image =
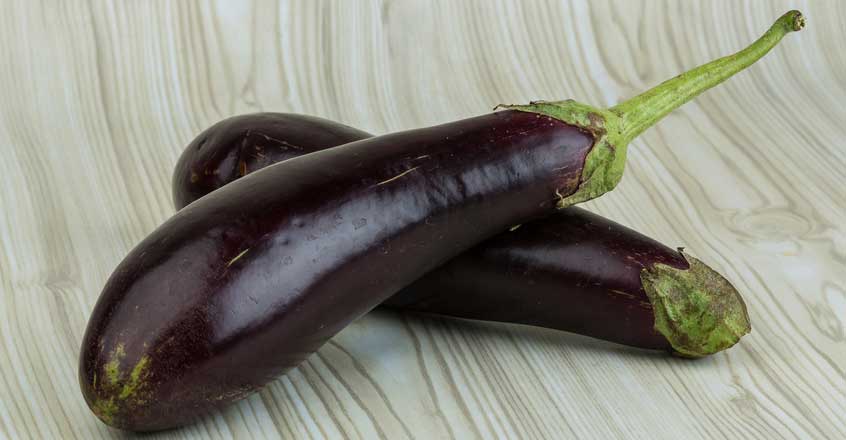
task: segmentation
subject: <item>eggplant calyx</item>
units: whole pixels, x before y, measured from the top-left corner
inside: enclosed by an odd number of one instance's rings
[[[716,59],[672,78],[644,92],[608,109],[600,109],[571,100],[551,102],[540,101],[532,102],[527,105],[501,105],[497,107],[546,115],[591,133],[595,142],[585,160],[578,188],[570,194],[559,194],[558,208],[563,208],[595,198],[613,189],[621,179],[625,164],[627,145],[642,132],[659,121],[673,110],[753,64],[777,45],[786,34],[803,29],[806,22],[802,13],[794,10],[784,14],[757,40],[745,48],[731,55]]]
[[[679,253],[689,262],[689,269],[681,269],[658,263],[643,270],[641,274],[641,281],[653,307],[655,316],[654,328],[666,337],[675,353],[684,357],[700,357],[716,353],[732,346],[738,342],[741,337],[752,331],[746,306],[741,296],[728,280],[699,260],[683,253],[680,248]]]
[[[620,137],[620,118],[611,111],[597,108],[571,100],[551,102],[543,101],[534,101],[527,105],[501,105],[497,107],[545,115],[576,127],[592,135],[594,143],[587,155],[582,170],[579,185],[574,192],[567,194],[559,194],[557,208],[562,209],[600,196],[616,187],[622,177],[626,160],[627,142]]]

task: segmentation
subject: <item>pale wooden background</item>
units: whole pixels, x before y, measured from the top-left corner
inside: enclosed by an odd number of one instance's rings
[[[84,404],[77,385],[77,354],[86,321],[105,279],[130,248],[173,213],[169,186],[171,169],[183,145],[206,126],[228,115],[264,110],[302,112],[331,118],[377,133],[437,123],[487,112],[496,104],[569,97],[606,106],[694,65],[738,49],[755,38],[781,13],[796,6],[808,15],[808,29],[792,36],[758,65],[685,107],[632,143],[628,172],[617,190],[588,207],[673,245],[682,245],[724,273],[744,293],[755,330],[732,350],[700,361],[686,361],[542,329],[430,319],[377,311],[352,325],[302,366],[244,402],[192,426],[159,435],[163,438],[213,437],[490,438],[846,438],[846,145],[846,2],[492,1],[107,2],[3,0],[0,17],[0,412],[0,438],[98,438],[125,435],[98,422]]]

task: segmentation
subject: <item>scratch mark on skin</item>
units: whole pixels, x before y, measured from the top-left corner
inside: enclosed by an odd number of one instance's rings
[[[250,249],[251,248],[247,248],[232,259],[228,262],[226,266],[227,268],[229,267],[246,254]]]
[[[279,141],[279,143],[281,146],[285,146],[299,151],[303,151],[303,148],[300,146],[296,145],[283,141]]]
[[[283,146],[289,147],[298,150],[302,150],[302,147],[290,143],[283,140],[277,139],[275,138],[260,132],[255,132],[253,133],[264,138],[268,141],[275,142]],[[249,132],[248,135],[249,137]]]
[[[419,156],[413,159],[414,160],[418,160],[430,157],[430,155],[422,155],[420,156]]]
[[[509,228],[509,232],[512,232],[516,230],[522,226],[522,224],[518,224]]]
[[[420,166],[416,166],[414,167],[409,169],[393,177],[378,183],[372,186],[379,186],[392,182],[417,169]]]
[[[613,293],[621,295],[631,299],[635,299],[635,295],[629,293],[614,289],[609,290]]]
[[[556,187],[555,193],[558,198],[560,203],[564,203],[565,199],[565,198]]]

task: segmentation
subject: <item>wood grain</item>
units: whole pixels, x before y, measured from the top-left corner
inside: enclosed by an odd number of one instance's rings
[[[846,3],[835,1],[766,2],[582,1],[363,1],[145,2],[4,0],[0,25],[0,227],[0,438],[106,438],[126,435],[100,424],[85,406],[77,385],[77,355],[86,321],[107,276],[129,250],[171,214],[170,173],[181,148],[200,130],[227,115],[264,110],[302,112],[335,119],[379,134],[488,112],[495,104],[567,98],[608,106],[683,70],[738,49],[756,37],[781,13],[797,5],[809,17],[808,29],[790,37],[760,63],[673,114],[632,144],[629,169],[619,188],[588,207],[672,245],[681,245],[722,272],[743,292],[750,309],[754,332],[729,351],[700,361],[685,361],[543,329],[375,312],[354,323],[299,368],[238,405],[183,429],[159,434],[155,438],[734,438],[846,438],[846,145]]]

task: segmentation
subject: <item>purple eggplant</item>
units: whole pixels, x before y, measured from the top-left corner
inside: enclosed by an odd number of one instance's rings
[[[512,231],[504,232],[463,253],[383,302],[383,306],[405,310],[464,318],[524,324],[562,330],[641,348],[665,350],[686,357],[701,357],[729,348],[751,330],[745,304],[739,294],[727,280],[703,263],[680,250],[674,250],[629,228],[578,207],[570,207],[548,217],[527,223]]]
[[[370,138],[287,160],[241,178],[190,204],[164,223],[130,252],[106,283],[90,319],[83,339],[79,371],[83,395],[95,414],[114,428],[145,431],[175,427],[249,395],[302,361],[346,325],[441,264],[502,231],[612,190],[621,177],[628,142],[674,108],[756,61],[789,32],[801,28],[803,20],[797,11],[781,17],[763,37],[746,49],[693,70],[610,109],[602,110],[572,101],[534,103],[447,124]],[[694,317],[667,314],[675,322],[686,322]]]
[[[701,357],[728,348],[750,331],[748,316],[741,297],[726,279],[702,263],[622,225],[577,207],[569,207],[544,218],[529,222],[512,231],[501,233],[444,264],[383,302],[383,306],[429,314],[534,325],[568,331],[640,348],[666,350],[686,357]],[[367,138],[373,135],[324,119],[285,113],[257,113],[228,118],[208,128],[187,146],[174,171],[174,201],[178,209],[213,190],[268,165],[335,146],[333,140],[341,144]],[[712,321],[699,320],[671,328],[667,307],[696,307],[692,302],[703,295],[709,298],[707,315]],[[195,152],[200,143],[222,161],[198,159]],[[215,181],[198,184],[190,175],[215,176]],[[248,172],[227,162],[250,163]],[[332,139],[322,135],[322,130],[343,135]]]

